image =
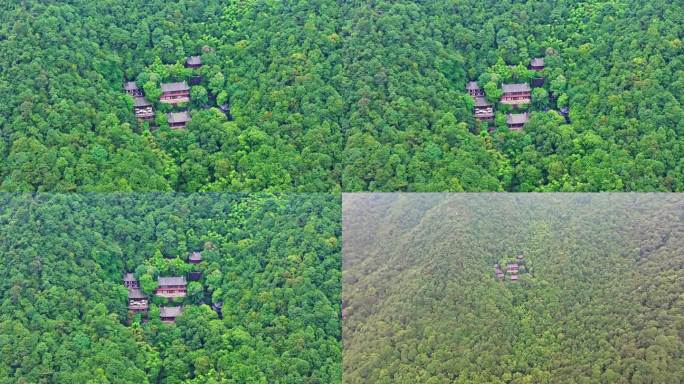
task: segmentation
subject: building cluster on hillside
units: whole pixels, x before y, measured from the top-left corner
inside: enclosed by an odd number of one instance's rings
[[[143,90],[139,88],[134,81],[129,81],[124,84],[125,92],[134,98],[134,104],[133,111],[136,118],[140,121],[145,121],[154,120],[155,115],[152,103],[146,99]],[[168,104],[175,106],[181,103],[186,103],[190,101],[190,87],[186,81],[177,82],[160,83],[161,95],[158,101],[161,103]],[[170,129],[184,129],[191,118],[188,109],[178,112],[170,112],[166,114]],[[193,69],[200,68],[202,64],[200,56],[189,56],[185,63],[185,67]],[[192,76],[191,82],[198,84],[201,79],[201,76]]]
[[[469,94],[474,100],[474,104],[473,113],[476,120],[481,121],[489,121],[494,119],[494,105],[486,99],[486,95],[483,89],[481,89],[476,81],[471,81],[466,84],[466,89]],[[531,103],[531,89],[529,83],[503,83],[502,88],[503,93],[498,103],[509,105],[518,106]],[[514,130],[521,130],[529,119],[528,113],[511,113],[506,115],[506,123],[509,129]],[[544,58],[535,58],[530,61],[528,68],[535,71],[540,71],[544,69]],[[533,86],[542,86],[544,79],[540,76],[532,80]]]
[[[154,293],[155,296],[171,300],[175,298],[184,298],[187,294],[187,282],[185,276],[177,276],[163,277],[159,276],[157,282],[158,283]],[[125,273],[123,279],[124,286],[128,289],[128,308],[130,312],[134,314],[148,311],[149,307],[149,299],[140,289],[139,281],[135,277],[133,273]],[[160,318],[162,322],[169,323],[174,323],[176,318],[182,313],[182,306],[160,306]],[[201,252],[192,252],[188,258],[188,263],[196,265],[202,261]],[[195,269],[188,273],[189,280],[197,280],[201,279],[201,271]]]
[[[501,281],[505,280],[505,276],[507,273],[509,277],[509,281],[513,282],[517,282],[519,278],[519,273],[520,263],[524,263],[524,254],[520,254],[516,256],[517,262],[511,262],[507,263],[506,273],[503,272],[499,264],[497,262],[494,266],[494,274],[497,279]]]

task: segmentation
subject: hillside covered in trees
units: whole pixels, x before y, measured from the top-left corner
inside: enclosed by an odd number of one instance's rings
[[[340,270],[340,201],[335,196],[317,195],[122,194],[12,195],[0,194],[0,383],[203,383],[262,384],[339,383],[341,379]],[[147,321],[127,311],[127,291],[122,281],[125,272],[134,272],[145,294],[154,290],[158,276],[183,275],[188,269],[188,253],[202,250],[201,279],[189,283],[187,297],[175,303],[183,305],[183,312],[173,325],[160,322],[159,313],[163,300],[152,298]],[[222,302],[221,312],[211,305]]]
[[[684,5],[681,1],[573,0],[507,1],[379,1],[351,2],[328,0],[297,1],[133,0],[124,3],[108,0],[76,0],[63,2],[3,1],[0,9],[0,190],[11,191],[226,191],[396,191],[507,191],[684,190],[684,62]],[[132,115],[133,100],[122,92],[123,81],[137,80],[153,92],[159,82],[185,80],[182,64],[189,55],[202,56],[201,83],[193,86],[192,119],[185,130],[160,129],[152,133]],[[529,81],[526,65],[534,57],[545,57],[544,86],[533,91],[533,112],[523,132],[508,132],[502,111],[497,112],[495,132],[487,132],[472,116],[473,101],[465,91],[466,82],[477,79],[494,96],[505,82]],[[569,107],[569,124],[556,111],[563,107]],[[226,115],[217,108],[223,104],[230,109]]]
[[[635,384],[680,383],[684,380],[684,198],[670,194],[452,194],[346,194],[343,199],[343,382],[408,384],[495,383],[525,384],[530,383],[630,383]],[[496,278],[494,263],[523,254],[518,281]]]

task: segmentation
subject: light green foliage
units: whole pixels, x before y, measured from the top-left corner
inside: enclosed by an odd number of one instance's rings
[[[681,330],[684,302],[684,208],[684,196],[611,194],[515,194],[506,196],[487,194],[389,194],[344,196],[344,260],[343,283],[344,323],[344,384],[413,383],[679,383],[684,375]],[[518,282],[496,280],[493,264],[500,263],[503,271],[521,250],[524,254]]]

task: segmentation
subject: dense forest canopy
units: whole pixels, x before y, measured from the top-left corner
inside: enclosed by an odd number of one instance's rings
[[[163,194],[134,194],[0,195],[0,379],[0,383],[254,383],[312,384],[337,383],[341,381],[340,268],[340,203],[338,197],[323,195],[271,195]],[[175,276],[186,272],[188,253],[202,250],[201,279],[188,285],[188,296],[182,301],[183,313],[174,324],[163,324],[159,318],[160,298],[152,299],[147,323],[127,312],[127,291],[122,282],[123,272],[135,272],[145,292],[153,290],[157,276]],[[210,305],[221,302],[221,316]]]
[[[684,377],[684,198],[676,195],[650,194],[544,194],[540,195],[462,194],[345,194],[343,201],[343,383],[411,383],[507,383],[630,383],[637,384],[680,383]],[[523,254],[518,282],[496,279],[494,264]]]
[[[212,191],[365,191],[497,191],[684,190],[684,75],[683,52],[684,5],[682,1],[572,0],[512,1],[376,1],[356,2],[325,0],[302,1],[134,0],[123,3],[109,0],[77,0],[58,2],[27,0],[0,3],[0,141],[0,189],[8,191]],[[202,83],[193,89],[193,118],[185,131],[160,130],[152,133],[132,117],[132,100],[121,91],[124,80],[149,80],[149,73],[163,73],[157,81],[183,76],[178,70],[189,55],[202,55]],[[526,80],[525,66],[533,56],[546,58],[545,85],[533,94],[534,113],[522,134],[503,127],[490,134],[474,120],[464,84],[477,79],[494,94],[499,82]],[[569,106],[569,124],[555,111]],[[226,116],[215,107],[227,103],[231,111]]]

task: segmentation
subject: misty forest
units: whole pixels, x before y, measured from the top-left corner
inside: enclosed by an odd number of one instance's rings
[[[681,383],[684,376],[684,197],[675,195],[649,194],[526,194],[522,195],[476,194],[356,194],[343,196],[343,382],[347,384],[375,383],[410,384],[494,383],[499,384],[566,383],[570,384],[617,383],[645,384]]]
[[[491,0],[379,1],[161,0],[77,0],[65,1],[11,0],[0,4],[0,191],[309,191],[684,191],[684,5],[682,1],[572,0],[507,1]],[[481,121],[472,114],[476,103],[465,89],[470,81],[476,81],[491,103],[499,99],[507,83],[534,87],[522,106],[496,104],[490,121]],[[136,82],[149,107],[144,121],[137,121],[133,111],[139,103],[123,91],[125,82]],[[173,105],[159,99],[169,82],[185,88],[183,101]],[[510,114],[524,117],[524,128],[515,131],[508,122]],[[540,70],[531,70],[532,60],[543,60]],[[188,68],[192,56],[202,66]]]
[[[114,194],[0,195],[0,384],[68,383],[253,384],[310,384],[339,383],[341,379],[340,270],[340,197],[324,195]],[[174,285],[183,285],[182,294],[169,293]],[[126,272],[131,281],[136,289],[123,285]]]

